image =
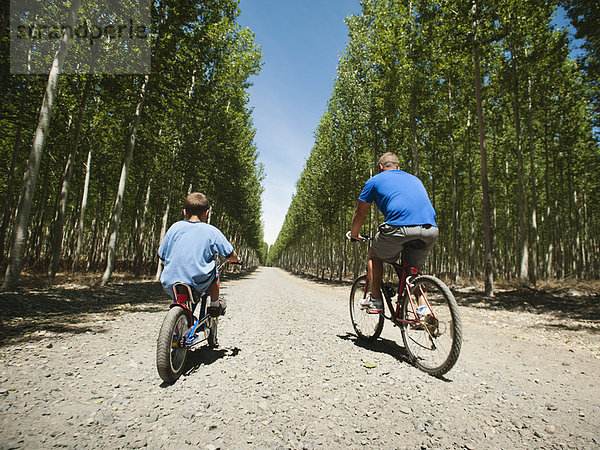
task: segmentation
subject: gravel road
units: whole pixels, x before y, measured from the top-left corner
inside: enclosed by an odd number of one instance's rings
[[[156,283],[115,284],[110,292],[124,304],[70,315],[64,311],[56,316],[57,323],[33,329],[22,325],[23,335],[15,336],[21,319],[9,322],[13,334],[0,345],[0,448],[151,448],[155,449],[322,448],[600,448],[600,335],[597,320],[585,327],[552,326],[550,318],[540,314],[498,311],[462,306],[464,341],[458,364],[442,379],[432,378],[406,363],[399,330],[386,323],[382,336],[375,345],[364,345],[354,337],[347,305],[349,286],[316,283],[273,268],[261,268],[253,272],[224,282],[222,290],[229,307],[220,324],[220,348],[213,350],[202,348],[192,353],[190,368],[173,386],[162,383],[155,368],[156,339],[169,302]],[[68,297],[70,304],[101,299],[100,289],[74,285],[44,296],[55,301]]]

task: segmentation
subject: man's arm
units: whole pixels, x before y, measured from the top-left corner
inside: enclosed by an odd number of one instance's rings
[[[350,237],[356,239],[357,239],[359,235],[360,230],[369,211],[371,204],[359,200],[355,209],[353,216]]]

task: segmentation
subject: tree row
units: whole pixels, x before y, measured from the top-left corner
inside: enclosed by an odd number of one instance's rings
[[[57,74],[54,93],[51,75],[9,75],[9,46],[8,11],[3,10],[1,98],[0,175],[0,197],[3,201],[0,229],[0,252],[5,270],[4,289],[16,286],[22,268],[46,272],[53,277],[57,271],[104,271],[102,282],[106,283],[114,270],[132,271],[137,274],[160,274],[157,249],[168,226],[181,218],[184,196],[191,191],[203,191],[212,202],[210,222],[224,232],[247,263],[256,265],[266,257],[261,220],[262,167],[257,160],[253,126],[248,103],[248,79],[260,70],[261,54],[252,32],[235,23],[239,12],[237,0],[201,1],[164,0],[152,2],[151,73],[126,75],[102,74]],[[37,138],[42,139],[42,148],[35,154]]]
[[[342,279],[365,270],[366,248],[344,241],[360,191],[367,178],[376,174],[378,157],[389,150],[399,155],[401,168],[422,179],[436,209],[440,236],[425,270],[456,280],[460,277],[484,279],[487,294],[493,295],[494,279],[519,279],[524,283],[564,277],[597,278],[600,271],[599,213],[600,203],[600,151],[594,130],[596,87],[583,66],[571,56],[571,41],[567,31],[553,24],[559,4],[551,2],[497,0],[490,2],[363,0],[361,15],[348,17],[349,43],[339,62],[337,76],[328,105],[315,133],[315,143],[297,184],[297,188],[280,233],[269,254],[272,264],[317,276]],[[363,232],[373,235],[382,219],[373,206]]]

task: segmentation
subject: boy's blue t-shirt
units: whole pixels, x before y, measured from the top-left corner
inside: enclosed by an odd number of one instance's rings
[[[185,283],[200,291],[209,279],[216,265],[213,255],[218,254],[227,258],[233,254],[233,247],[218,228],[203,222],[192,222],[183,220],[175,223],[169,228],[159,248],[158,255],[164,262],[164,268],[161,275],[161,283],[164,289],[170,291],[174,283],[181,282]]]
[[[403,171],[394,169],[384,171],[372,177],[366,182],[358,200],[369,203],[375,202],[377,206],[384,216],[387,224],[396,226],[423,225],[429,224],[437,227],[435,220],[436,214],[422,182],[416,177]]]

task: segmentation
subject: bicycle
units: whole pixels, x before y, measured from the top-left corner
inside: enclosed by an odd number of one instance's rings
[[[419,274],[417,268],[410,267],[407,263],[388,263],[394,268],[398,278],[398,289],[387,283],[382,283],[382,293],[390,315],[385,315],[385,309],[379,313],[372,313],[362,307],[359,302],[367,298],[369,291],[369,275],[361,275],[353,281],[350,297],[350,314],[354,330],[360,339],[367,342],[374,342],[381,334],[385,319],[389,320],[396,326],[400,327],[403,343],[410,362],[421,370],[434,376],[439,377],[450,371],[458,359],[462,342],[462,325],[457,303],[452,293],[446,284],[434,276]],[[423,317],[418,314],[417,309],[421,304],[429,307],[430,313]],[[370,242],[373,238],[362,236],[363,242]],[[406,245],[419,245],[416,241],[409,241]],[[352,240],[348,232],[347,237]]]
[[[199,292],[195,291],[188,285],[184,283],[176,283],[173,287],[175,301],[170,304],[170,309],[165,318],[160,329],[157,341],[156,363],[158,372],[163,381],[170,383],[175,382],[183,373],[187,359],[188,352],[206,340],[209,348],[214,348],[218,346],[217,333],[219,311],[211,311],[208,305],[208,291]],[[226,261],[217,267],[217,277],[222,272],[222,268],[227,264],[241,264],[241,262],[234,263]]]

